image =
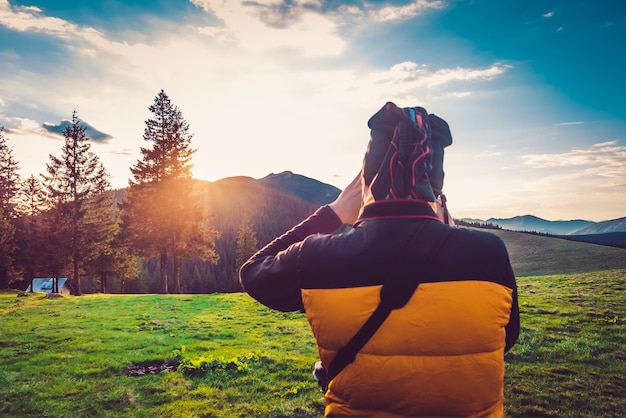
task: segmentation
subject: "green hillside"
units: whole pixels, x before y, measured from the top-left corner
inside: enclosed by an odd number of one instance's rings
[[[526,233],[501,230],[488,230],[500,237],[504,242],[508,250],[512,266],[517,277],[600,271],[612,269],[626,269],[626,249],[572,241],[563,239]]]

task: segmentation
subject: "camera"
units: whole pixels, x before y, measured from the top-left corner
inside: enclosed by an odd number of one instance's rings
[[[321,361],[317,361],[314,366],[313,375],[320,387],[321,392],[325,394],[328,389],[328,375],[327,371]]]

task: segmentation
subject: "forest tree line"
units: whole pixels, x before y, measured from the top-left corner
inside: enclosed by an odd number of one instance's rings
[[[241,291],[237,278],[237,269],[259,247],[314,210],[314,205],[264,187],[255,180],[247,178],[234,178],[214,184],[193,179],[191,159],[196,150],[191,148],[192,134],[180,111],[161,89],[149,109],[153,117],[146,121],[143,137],[151,146],[140,148],[141,157],[131,169],[132,176],[126,189],[112,191],[105,168],[91,148],[85,129],[74,110],[70,125],[63,130],[64,143],[59,157],[51,155],[44,174],[21,179],[18,164],[0,126],[0,289],[12,288],[25,289],[33,278],[68,278],[74,295],[93,292],[146,293],[198,293]]]

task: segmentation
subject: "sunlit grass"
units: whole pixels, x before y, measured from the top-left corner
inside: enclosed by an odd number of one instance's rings
[[[596,417],[622,417],[626,415],[626,269],[602,272],[566,275],[522,278],[518,280],[522,326],[520,341],[506,357],[507,369],[505,391],[507,416]]]
[[[0,299],[0,417],[31,417],[318,417],[323,414],[323,399],[310,373],[317,356],[316,347],[303,314],[284,314],[267,309],[244,294],[178,295],[94,295],[48,299],[39,294],[19,298],[18,292],[2,292]],[[626,269],[591,273],[519,278],[522,332],[519,342],[506,357],[505,408],[509,417],[626,417],[626,305]],[[132,365],[167,360],[183,348],[182,356],[193,362],[214,360],[220,366],[209,372],[177,371],[134,377],[125,376],[124,369]],[[228,366],[229,359],[243,358],[240,368]]]
[[[245,294],[176,296],[170,295],[93,295],[46,300],[41,293],[19,298],[16,292],[0,293],[0,383],[5,387],[0,396],[0,415],[5,416],[213,416],[319,416],[324,403],[310,372],[317,355],[315,344],[303,315],[274,312],[255,302]],[[184,346],[188,358],[230,359],[254,354],[257,359],[244,371],[224,369],[197,375],[178,372],[167,372],[139,377],[127,377],[122,371],[131,365],[154,361],[165,361]]]

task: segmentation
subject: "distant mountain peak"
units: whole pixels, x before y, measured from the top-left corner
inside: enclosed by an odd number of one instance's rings
[[[573,235],[602,234],[607,233],[626,232],[626,217],[622,217],[617,219],[599,222],[574,230],[569,234]]]
[[[271,173],[269,174],[265,177],[263,179],[273,178],[277,177],[286,178],[290,178],[294,176],[294,173],[291,171],[287,170],[279,173]]]
[[[327,204],[335,199],[339,195],[340,190],[333,186],[305,176],[288,171],[284,171],[279,173],[272,173],[263,178],[259,179],[260,183],[272,188],[280,190],[291,194],[305,201],[319,205]]]

